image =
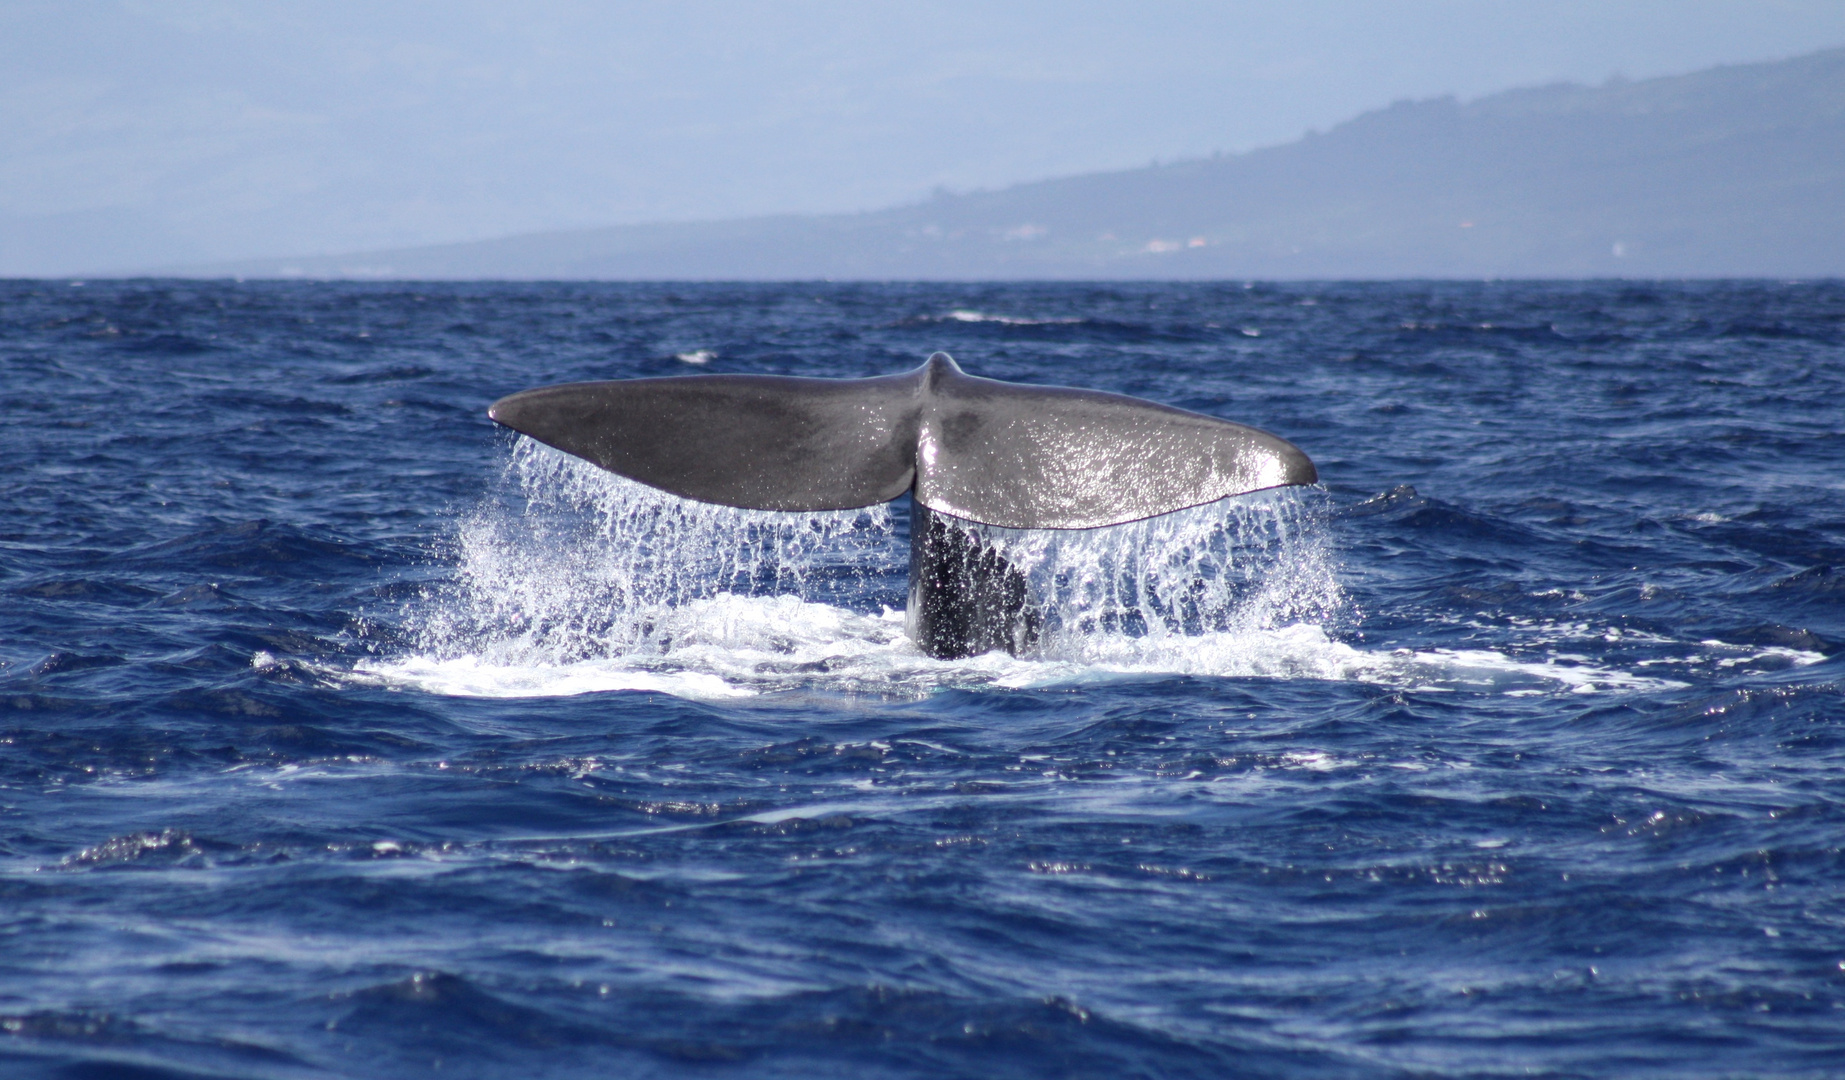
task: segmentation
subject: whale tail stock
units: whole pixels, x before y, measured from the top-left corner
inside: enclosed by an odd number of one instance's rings
[[[1316,482],[1314,464],[1293,444],[1258,429],[1121,395],[1069,388],[1028,386],[969,376],[939,351],[919,368],[899,375],[840,380],[738,374],[700,375],[558,385],[516,393],[492,404],[488,415],[502,425],[630,479],[691,499],[750,509],[809,511],[852,509],[886,502],[908,492],[925,512],[912,522],[910,626],[919,646],[934,656],[961,656],[997,647],[1017,651],[1036,639],[1036,613],[1020,591],[1023,578],[949,517],[1007,528],[1085,529],[1129,522],[1266,488]]]

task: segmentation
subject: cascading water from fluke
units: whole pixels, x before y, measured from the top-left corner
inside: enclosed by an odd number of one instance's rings
[[[1321,627],[1339,618],[1345,606],[1325,528],[1323,495],[1286,487],[1106,528],[1079,531],[1011,530],[969,523],[958,526],[1013,570],[1033,598],[1035,657],[1091,664],[1126,663],[1137,666],[1186,637],[1247,642],[1286,626]]]
[[[577,384],[526,391],[495,402],[488,414],[501,424],[632,480],[696,501],[750,510],[808,514],[872,507],[909,493],[915,500],[906,625],[920,648],[931,656],[950,659],[1000,649],[1014,654],[1036,646],[1046,616],[1021,570],[980,529],[1087,530],[1145,519],[1255,491],[1316,482],[1317,473],[1307,456],[1287,441],[1257,429],[1120,395],[1068,388],[1023,386],[967,376],[942,352],[905,375],[846,381],[724,374]]]
[[[535,696],[629,689],[708,699],[795,689],[910,696],[948,687],[1029,686],[1108,679],[1131,673],[1343,677],[1367,661],[1323,629],[1341,610],[1322,492],[1288,487],[1092,531],[1011,530],[959,523],[1022,575],[1040,617],[1038,638],[1021,660],[999,652],[951,663],[922,655],[902,629],[906,558],[901,507],[806,513],[748,511],[682,500],[520,437],[493,492],[458,521],[446,555],[452,569],[399,611],[409,648],[360,665],[359,676],[435,692],[480,696]]]
[[[457,577],[434,604],[422,609],[414,628],[422,650],[433,656],[469,655],[494,663],[553,666],[613,656],[663,656],[711,634],[714,627],[686,613],[725,596],[785,595],[837,604],[858,599],[893,572],[894,529],[888,507],[801,514],[741,510],[682,499],[589,466],[526,438],[515,444],[500,497],[483,503],[463,522],[456,538]]]

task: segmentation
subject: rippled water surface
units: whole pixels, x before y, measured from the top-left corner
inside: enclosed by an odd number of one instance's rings
[[[1845,1059],[1845,287],[1837,284],[945,285],[398,285],[0,282],[0,1072],[15,1077],[786,1076],[1834,1076]],[[1273,429],[1316,459],[1324,488],[1252,496],[1093,534],[992,533],[1034,582],[1048,630],[1033,655],[932,661],[902,635],[908,506],[816,515],[749,513],[677,501],[495,430],[483,408],[500,394],[557,381],[726,371],[852,377],[904,371],[942,348],[974,375],[1115,390]]]

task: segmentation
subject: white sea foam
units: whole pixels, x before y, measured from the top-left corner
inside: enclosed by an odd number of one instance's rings
[[[1361,680],[1417,689],[1530,694],[1647,690],[1682,685],[1657,668],[1642,674],[1599,665],[1560,649],[1597,633],[1591,626],[1534,628],[1520,648],[1395,650],[1358,648],[1337,636],[1351,621],[1317,492],[1284,488],[1107,529],[1066,532],[974,528],[1027,576],[1045,614],[1042,642],[1031,654],[944,661],[924,656],[904,633],[900,606],[908,558],[887,509],[801,514],[743,511],[680,500],[523,439],[515,445],[501,493],[461,521],[453,546],[454,576],[401,611],[410,644],[359,664],[344,678],[441,694],[492,697],[551,696],[614,690],[657,692],[692,699],[723,699],[794,690],[909,696],[949,687],[1069,685],[1156,674]]]
[[[989,314],[969,309],[955,309],[940,317],[940,321],[976,323],[991,323],[1026,326],[1035,325],[1064,325],[1081,323],[1086,320],[1080,317],[1035,318]]]

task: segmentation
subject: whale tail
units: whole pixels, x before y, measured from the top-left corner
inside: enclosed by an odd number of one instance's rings
[[[1121,395],[1067,388],[1030,386],[968,376],[945,353],[936,353],[921,367],[901,375],[843,380],[754,375],[701,375],[559,385],[512,394],[489,407],[492,420],[618,474],[687,498],[743,508],[797,511],[851,509],[888,501],[908,492],[932,510],[984,524],[1012,528],[1082,529],[1124,523],[1261,489],[1316,482],[1314,464],[1293,444],[1258,429]]]
[[[944,517],[1008,528],[1088,529],[1134,521],[1256,490],[1316,482],[1315,466],[1296,446],[1266,431],[1122,395],[1070,388],[1023,385],[969,376],[939,351],[919,368],[899,375],[843,380],[753,375],[702,375],[569,384],[524,391],[494,402],[488,415],[499,423],[612,472],[693,500],[751,509],[811,511],[859,508],[911,493],[918,511],[912,523],[910,626],[919,645],[933,656],[959,656],[998,647],[1017,652],[1035,642],[1037,623],[1021,576]]]

